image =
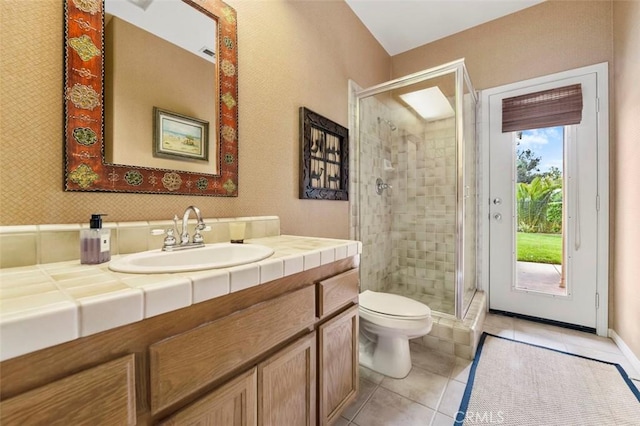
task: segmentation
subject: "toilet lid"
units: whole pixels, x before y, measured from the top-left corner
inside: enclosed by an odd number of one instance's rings
[[[430,316],[431,310],[427,305],[406,297],[388,293],[376,292],[366,290],[359,295],[359,303],[361,307],[371,311],[386,315],[402,317],[423,318]]]

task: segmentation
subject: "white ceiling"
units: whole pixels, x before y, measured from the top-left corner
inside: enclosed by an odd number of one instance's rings
[[[543,0],[344,0],[388,53],[392,56],[481,24],[518,11],[542,2]]]
[[[216,38],[217,33],[216,26],[216,21],[185,3],[179,1],[127,0],[105,0],[105,11],[109,20],[109,14],[118,17],[137,27],[157,36],[206,60],[215,63],[215,58],[201,52],[205,48],[213,52],[217,51]]]

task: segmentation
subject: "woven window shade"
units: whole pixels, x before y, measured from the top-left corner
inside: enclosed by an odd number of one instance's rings
[[[502,132],[509,132],[565,125],[580,124],[582,117],[583,101],[582,97],[581,84],[576,84],[559,88],[503,99],[502,104]]]

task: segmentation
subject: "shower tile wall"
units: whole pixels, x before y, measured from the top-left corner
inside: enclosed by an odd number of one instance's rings
[[[402,130],[393,138],[392,151],[392,162],[395,166],[394,175],[390,182],[393,186],[392,195],[392,237],[393,243],[391,280],[386,282],[384,290],[412,297],[429,305],[432,310],[450,314],[455,314],[455,278],[456,172],[455,121],[453,117],[427,123],[423,126],[420,137]]]
[[[453,117],[424,124],[405,110],[392,112],[385,104],[374,97],[362,99],[359,106],[360,120],[356,120],[355,91],[361,89],[351,81],[353,123],[359,123],[360,147],[353,147],[354,152],[358,152],[359,160],[351,164],[351,194],[352,236],[363,242],[363,256],[361,264],[361,290],[384,291],[408,296],[427,304],[432,310],[454,315],[455,311],[455,289],[456,161],[455,121]],[[375,181],[378,176],[393,187],[379,196],[375,190]],[[397,127],[396,131],[379,118],[392,121]],[[385,159],[390,160],[392,169],[385,168]],[[356,196],[353,191],[356,187],[361,192]]]

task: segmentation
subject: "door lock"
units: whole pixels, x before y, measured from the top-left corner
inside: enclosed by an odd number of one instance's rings
[[[501,213],[495,213],[494,216],[493,216],[496,221],[500,221],[502,220],[502,216]]]

